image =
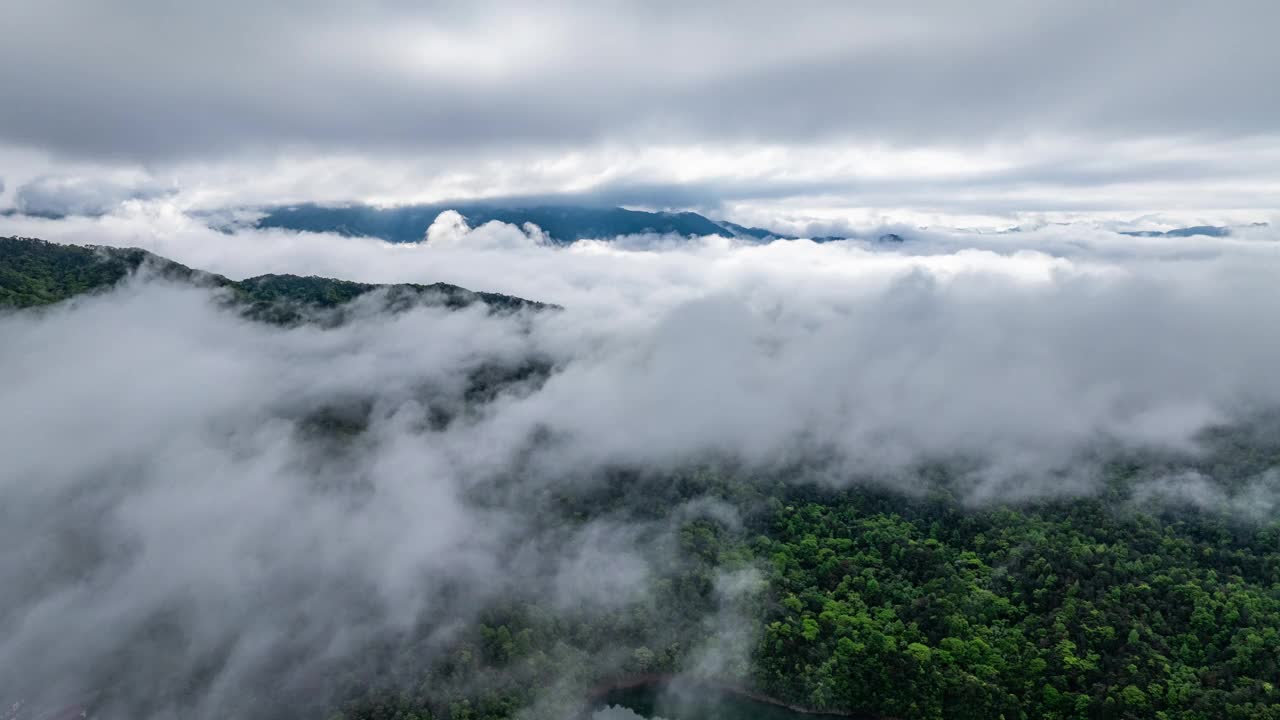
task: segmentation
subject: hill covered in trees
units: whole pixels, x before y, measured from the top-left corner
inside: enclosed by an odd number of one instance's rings
[[[86,293],[106,292],[141,269],[163,279],[228,291],[231,301],[253,317],[280,323],[297,322],[307,312],[333,310],[376,291],[383,293],[386,308],[405,308],[417,303],[436,304],[457,309],[479,302],[496,311],[551,308],[546,304],[496,293],[477,292],[445,283],[380,285],[317,277],[269,274],[235,281],[216,274],[193,269],[138,248],[64,245],[32,238],[0,237],[0,307],[24,308],[52,304]]]
[[[339,716],[351,719],[439,718],[475,720],[513,717],[545,700],[550,687],[589,687],[621,677],[676,676],[727,683],[792,706],[863,717],[922,718],[1279,718],[1280,526],[1185,507],[1137,505],[1123,488],[1141,468],[1114,466],[1105,496],[969,509],[955,500],[942,479],[923,497],[866,487],[836,490],[786,477],[747,477],[710,467],[665,477],[618,477],[613,491],[587,497],[563,495],[539,509],[549,523],[581,524],[618,514],[654,519],[693,500],[713,498],[742,512],[742,525],[702,518],[680,522],[672,531],[680,559],[664,567],[646,598],[608,613],[567,614],[532,598],[512,597],[461,638],[444,662],[426,663],[403,651],[382,656],[383,674],[420,666],[421,673],[402,683],[362,682]],[[663,717],[705,720],[712,715],[681,714],[679,701],[668,704]],[[1280,461],[1275,444],[1266,449],[1270,462]]]

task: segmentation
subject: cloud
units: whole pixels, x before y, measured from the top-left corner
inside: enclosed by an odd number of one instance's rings
[[[496,250],[530,248],[548,244],[547,235],[533,223],[526,223],[522,229],[509,224],[493,221],[472,229],[461,214],[451,209],[440,213],[425,234],[424,240],[433,247],[463,247],[477,249]]]
[[[628,708],[616,705],[595,711],[592,715],[592,720],[664,720],[660,717],[656,716],[647,719],[643,716]]]
[[[114,211],[124,202],[132,200],[152,200],[176,193],[176,188],[162,186],[146,180],[137,179],[125,182],[93,177],[40,177],[17,187],[15,191],[14,208],[17,212],[30,215],[54,217],[73,215],[98,216]]]
[[[373,319],[345,332],[272,332],[218,310],[205,292],[147,283],[44,316],[13,315],[0,322],[24,350],[6,354],[5,371],[19,372],[31,381],[4,387],[6,452],[15,454],[0,484],[4,497],[3,615],[6,686],[56,701],[104,687],[115,710],[148,708],[148,714],[223,717],[249,712],[245,702],[260,703],[264,672],[287,697],[329,658],[356,651],[380,633],[411,626],[424,611],[463,615],[439,598],[434,585],[452,579],[479,599],[501,585],[496,551],[518,524],[468,509],[460,496],[465,487],[444,447],[414,440],[431,400],[446,405],[478,342],[491,359],[519,351],[519,335],[469,312],[421,311],[385,323]],[[319,408],[363,396],[375,399],[370,447],[326,459],[299,434],[296,422]],[[427,328],[437,347],[429,364],[407,363],[405,342]],[[281,677],[280,653],[296,653],[306,660]],[[191,697],[179,691],[197,675],[206,678]],[[168,642],[162,628],[170,621],[182,629]],[[124,668],[111,668],[110,657],[128,657]],[[410,384],[435,390],[415,395]]]
[[[672,556],[669,529],[690,516],[735,521],[719,506],[697,502],[655,522],[608,516],[576,527],[539,528],[533,522],[541,489],[589,488],[617,467],[661,472],[717,460],[768,473],[809,461],[829,483],[877,482],[912,491],[919,462],[940,459],[966,469],[955,490],[972,503],[1094,492],[1093,460],[1111,448],[1195,457],[1199,431],[1280,406],[1280,346],[1253,321],[1260,308],[1276,307],[1280,249],[1273,227],[1239,238],[1131,238],[1098,228],[1050,226],[1009,236],[923,230],[904,244],[788,242],[754,246],[716,237],[685,241],[656,237],[555,247],[535,242],[536,233],[495,223],[472,229],[446,213],[425,243],[396,246],[366,239],[252,230],[213,231],[166,202],[133,203],[100,218],[2,218],[0,230],[70,242],[139,245],[186,264],[240,277],[266,272],[317,274],[373,282],[448,282],[562,304],[564,312],[512,317],[425,307],[388,317],[357,307],[358,321],[325,330],[254,325],[218,307],[207,292],[143,278],[113,292],[39,312],[0,315],[7,351],[0,354],[0,453],[7,459],[0,480],[0,665],[11,669],[6,684],[54,700],[108,686],[119,706],[154,716],[239,717],[264,687],[283,703],[306,694],[333,664],[430,617],[426,652],[447,644],[449,624],[466,620],[489,599],[525,592],[565,608],[642,601],[653,572]],[[555,368],[542,384],[521,385],[443,426],[438,412],[460,408],[468,375],[483,363],[517,364],[534,356]],[[702,655],[709,668],[734,667],[752,637],[736,621],[756,579],[749,570],[720,578],[723,613],[705,620],[714,637]],[[353,409],[368,415],[369,433],[356,443],[316,444],[305,421],[319,411]],[[1274,476],[1265,474],[1224,495],[1226,507],[1274,498]],[[1158,486],[1176,499],[1206,496],[1204,480]],[[1132,497],[1143,506],[1165,501],[1141,485]]]
[[[482,429],[494,447],[516,447],[537,426],[565,437],[554,456],[593,466],[616,461],[677,463],[720,451],[759,461],[817,449],[834,450],[857,467],[884,470],[930,455],[995,454],[1014,476],[1026,458],[1036,468],[1052,455],[1064,462],[1080,449],[1105,437],[1141,445],[1186,446],[1203,426],[1235,419],[1250,405],[1280,398],[1269,368],[1278,350],[1252,330],[1245,318],[1276,301],[1269,278],[1280,258],[1270,227],[1240,239],[1130,238],[1100,229],[1057,227],[1003,236],[919,231],[909,244],[891,249],[855,242],[818,245],[802,241],[753,246],[718,237],[685,242],[580,243],[564,249],[539,246],[526,231],[494,222],[472,230],[449,212],[436,221],[425,244],[398,247],[371,240],[270,231],[212,232],[183,215],[160,211],[58,223],[27,222],[21,233],[145,247],[184,263],[237,277],[264,272],[299,272],[378,282],[446,282],[558,303],[568,312],[539,326],[531,342],[563,367],[537,394],[508,401]]]
[[[1265,522],[1275,517],[1280,509],[1280,470],[1273,468],[1256,477],[1245,479],[1233,494],[1226,491],[1222,482],[1197,471],[1187,471],[1168,476],[1146,479],[1137,483],[1133,491],[1133,502],[1142,506],[1165,506],[1176,509],[1190,507],[1204,511],[1226,513]],[[1229,478],[1239,483],[1240,478]]]
[[[320,154],[297,149],[274,149],[201,161],[158,165],[75,163],[37,153],[0,150],[0,156],[20,184],[49,176],[103,179],[107,182],[177,190],[172,201],[182,207],[216,211],[301,202],[365,202],[377,205],[413,203],[470,205],[485,202],[510,207],[562,204],[698,210],[715,217],[805,234],[807,226],[898,223],[934,226],[1010,226],[1062,220],[1126,219],[1158,212],[1181,218],[1181,224],[1240,224],[1268,220],[1277,204],[1275,174],[1280,149],[1273,136],[1215,141],[1183,137],[1107,142],[1072,136],[1026,142],[992,142],[979,146],[882,146],[866,140],[810,140],[792,143],[734,142],[681,143],[665,137],[646,144],[586,143],[569,148],[486,148],[418,154],[337,151]]]
[[[985,0],[971,12],[933,1],[908,12],[894,3],[818,3],[799,14],[785,7],[712,5],[658,12],[638,2],[602,9],[588,3],[546,3],[536,6],[384,3],[361,9],[333,2],[265,8],[241,1],[185,7],[135,0],[109,12],[77,0],[33,3],[10,16],[11,41],[0,49],[0,145],[43,156],[22,175],[138,171],[176,178],[192,204],[359,200],[405,202],[508,196],[594,197],[601,202],[678,207],[787,211],[839,208],[904,215],[1197,210],[1263,212],[1276,206],[1277,101],[1265,88],[1277,57],[1269,34],[1277,9],[1261,1],[1169,8],[1153,2],[1035,7],[999,0]]]
[[[294,144],[333,149],[480,147],[511,144],[548,146],[604,139],[775,140],[856,135],[878,141],[912,143],[978,139],[1036,131],[1116,135],[1246,135],[1273,130],[1278,109],[1269,93],[1259,93],[1276,58],[1267,32],[1276,11],[1270,4],[1246,2],[1161,13],[1163,5],[1082,3],[1066,8],[1036,8],[995,0],[971,14],[939,2],[909,13],[892,3],[822,4],[804,13],[763,6],[737,11],[726,25],[724,5],[684,8],[675,18],[637,3],[605,10],[586,3],[557,3],[533,8],[387,3],[357,11],[337,2],[267,8],[241,2],[178,8],[141,0],[109,13],[74,0],[28,6],[11,18],[12,41],[0,53],[0,83],[11,100],[0,113],[4,139],[72,154],[152,160]],[[78,49],[73,56],[47,50],[68,45]]]

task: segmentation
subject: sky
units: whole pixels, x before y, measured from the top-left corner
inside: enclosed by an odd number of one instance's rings
[[[1280,55],[1273,40],[1280,9],[1266,1],[1025,3],[988,0],[975,2],[625,3],[280,2],[169,3],[158,0],[15,0],[6,10],[6,40],[0,47],[0,208],[108,212],[125,199],[164,198],[186,209],[308,201],[396,204],[514,196],[544,196],[648,208],[689,208],[752,224],[828,222],[995,226],[1044,220],[1155,217],[1181,223],[1267,222],[1280,204],[1280,96],[1270,90]]]

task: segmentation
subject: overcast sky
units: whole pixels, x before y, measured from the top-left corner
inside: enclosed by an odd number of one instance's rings
[[[128,197],[168,197],[188,208],[312,200],[359,200],[386,203],[537,194],[649,207],[689,207],[749,221],[809,217],[954,222],[1090,215],[1128,218],[1154,212],[1207,221],[1265,221],[1280,201],[1280,95],[1272,89],[1280,58],[1274,39],[1280,11],[1273,2],[1022,2],[624,3],[225,2],[9,0],[0,52],[0,206],[100,210]]]

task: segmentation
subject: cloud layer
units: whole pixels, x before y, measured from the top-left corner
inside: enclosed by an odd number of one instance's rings
[[[791,141],[853,134],[878,141],[925,143],[1038,133],[1244,136],[1273,131],[1280,107],[1264,88],[1276,59],[1270,36],[1276,9],[1268,3],[1243,1],[1211,6],[1085,3],[1051,9],[998,0],[962,10],[941,2],[908,11],[892,3],[820,3],[801,12],[775,6],[710,3],[699,7],[566,3],[524,8],[485,3],[417,5],[393,2],[356,9],[339,2],[268,7],[243,3],[177,7],[147,0],[132,1],[125,11],[76,0],[20,6],[11,16],[12,41],[2,50],[0,83],[11,93],[0,120],[7,140],[82,155],[160,158],[295,143],[332,147],[473,148],[502,143],[549,145],[664,135],[682,139]]]
[[[1277,206],[1278,105],[1268,86],[1278,59],[1270,31],[1277,19],[1273,4],[1243,0],[1211,5],[1084,2],[1053,8],[996,0],[971,5],[813,2],[801,12],[781,6],[549,3],[534,8],[500,3],[378,3],[358,8],[334,2],[261,6],[241,1],[184,7],[144,0],[107,6],[84,0],[21,3],[9,15],[10,40],[0,50],[0,153],[13,189],[43,175],[89,183],[111,173],[142,172],[162,186],[178,185],[190,203],[235,205],[312,200],[435,201],[491,196],[571,195],[633,205],[724,209],[740,220],[762,211],[774,216],[880,213],[896,218],[1165,211],[1255,214]]]
[[[512,557],[531,532],[526,494],[478,506],[471,494],[487,482],[515,475],[527,489],[592,481],[606,468],[673,469],[724,457],[764,471],[819,457],[827,482],[884,482],[910,491],[918,463],[942,458],[970,469],[958,488],[971,503],[1094,491],[1097,481],[1086,458],[1113,446],[1193,452],[1198,431],[1280,406],[1280,342],[1258,326],[1259,313],[1279,305],[1280,244],[1269,227],[1238,238],[1134,238],[1072,226],[1004,236],[932,232],[893,248],[859,243],[741,245],[727,239],[641,237],[552,248],[534,230],[493,223],[474,229],[445,213],[422,244],[395,246],[364,239],[246,230],[218,233],[163,202],[134,202],[124,213],[54,221],[8,217],[0,229],[62,241],[142,246],[186,264],[238,277],[274,271],[373,281],[442,281],[557,303],[565,311],[517,318],[425,308],[390,317],[371,314],[340,327],[281,329],[246,321],[220,308],[206,292],[142,278],[117,291],[41,312],[0,316],[6,351],[0,354],[0,453],[6,458],[0,514],[0,665],[13,669],[5,683],[55,700],[107,685],[159,716],[224,717],[245,712],[246,690],[269,681],[282,698],[305,693],[325,662],[428,617],[465,619],[470,609],[515,586],[570,604],[636,597],[663,549],[643,524],[592,525],[569,537],[553,533]],[[547,359],[555,369],[543,385],[518,387],[443,428],[432,410],[458,408],[468,374],[483,363],[517,363],[530,356]],[[309,441],[304,420],[317,411],[354,405],[370,409],[369,435],[336,449]],[[1139,488],[1137,499],[1233,506],[1199,476]],[[1273,493],[1275,475],[1245,480],[1248,493]],[[285,677],[260,671],[300,657]],[[163,663],[143,662],[148,646],[163,650]]]

